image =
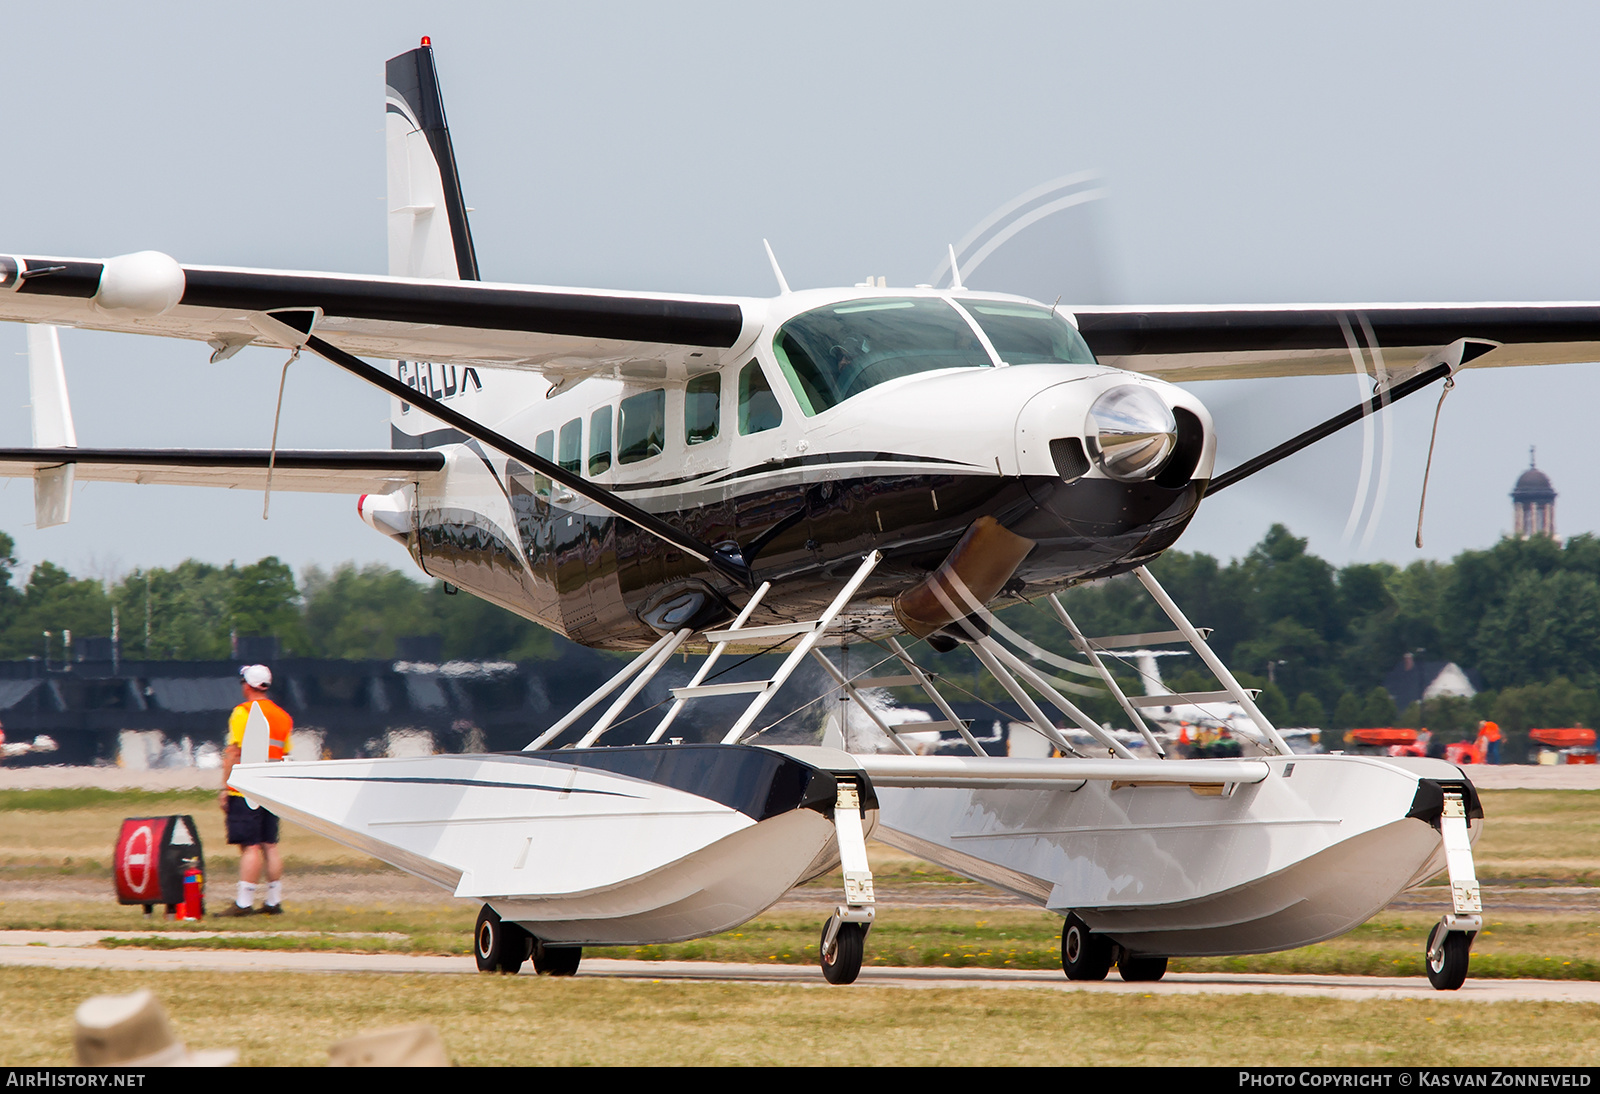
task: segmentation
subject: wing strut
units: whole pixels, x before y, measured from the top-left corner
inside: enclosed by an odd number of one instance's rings
[[[1429,385],[1440,378],[1451,376],[1458,367],[1444,361],[1388,389],[1379,392],[1367,401],[1339,414],[1279,445],[1212,479],[1206,491],[1207,497],[1254,474],[1359,420]]]
[[[408,386],[379,369],[317,337],[302,335],[306,348],[361,379],[421,409],[467,435],[508,455],[611,513],[634,524],[700,560],[747,589],[756,587],[751,570],[737,548],[718,550],[596,484],[592,483],[422,392]],[[280,312],[275,318],[286,318]]]

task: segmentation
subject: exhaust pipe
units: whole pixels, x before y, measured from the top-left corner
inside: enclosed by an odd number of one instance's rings
[[[986,604],[997,595],[1035,545],[1035,541],[1014,534],[992,517],[983,515],[973,523],[937,570],[899,595],[892,604],[895,618],[907,633],[917,638],[926,638],[954,623],[968,612]],[[962,613],[954,613],[946,604],[963,608]]]

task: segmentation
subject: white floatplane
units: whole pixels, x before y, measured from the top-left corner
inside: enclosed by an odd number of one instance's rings
[[[582,944],[679,940],[743,923],[799,882],[843,864],[845,896],[823,930],[823,969],[832,982],[854,979],[875,904],[863,838],[878,837],[1061,913],[1068,976],[1155,978],[1171,955],[1251,952],[1297,946],[1351,929],[1406,887],[1448,868],[1454,907],[1429,937],[1429,974],[1441,988],[1460,985],[1480,911],[1469,846],[1482,812],[1461,769],[1441,762],[1295,755],[1145,567],[1178,539],[1203,498],[1462,368],[1600,359],[1600,306],[1590,303],[1070,308],[967,288],[953,250],[949,285],[791,291],[773,258],[779,296],[759,300],[482,283],[427,41],[387,66],[390,272],[386,277],[186,265],[155,251],[91,260],[0,253],[0,320],[29,323],[35,444],[0,451],[0,473],[33,478],[40,526],[68,520],[74,479],[361,493],[361,519],[404,545],[423,571],[589,645],[640,656],[520,753],[235,766],[232,785],[286,816],[480,902],[479,967],[574,972]],[[319,356],[390,394],[392,448],[373,451],[109,449],[78,446],[54,325],[203,341],[219,363],[250,343]],[[892,755],[760,744],[763,710],[799,666],[815,662],[853,702],[864,688],[920,686],[947,720],[914,728],[959,733],[972,756],[919,756],[882,723]],[[1374,398],[1222,475],[1211,416],[1176,380],[1365,372],[1372,360]],[[1190,702],[1233,704],[1259,759],[1171,760],[1102,655],[1177,640],[1188,642],[1222,687]],[[988,757],[901,638],[970,648],[1057,757]],[[1077,629],[1060,594],[1084,581],[1133,572],[1177,631],[1094,639]],[[609,748],[605,739],[675,653],[705,657],[643,742]],[[669,733],[685,704],[738,696],[749,702],[710,743],[684,743]],[[1009,633],[991,607],[1041,602],[1062,622],[1065,656]],[[1086,686],[1114,694],[1143,745],[1140,757],[1071,701]],[[895,677],[849,678],[822,649],[873,642],[904,671]],[[729,681],[711,670],[726,651],[787,650],[770,677]],[[1046,707],[1078,728],[1069,740]]]

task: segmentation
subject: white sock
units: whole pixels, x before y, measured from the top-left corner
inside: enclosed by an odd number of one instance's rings
[[[242,908],[252,907],[258,888],[257,884],[244,881],[238,881],[237,886],[236,904]]]
[[[281,880],[277,880],[268,882],[266,894],[265,904],[269,906],[276,906],[282,903],[282,884]]]

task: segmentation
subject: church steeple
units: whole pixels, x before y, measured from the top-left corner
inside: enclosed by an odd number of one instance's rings
[[[1513,505],[1514,535],[1519,538],[1538,536],[1556,537],[1554,502],[1557,495],[1547,475],[1537,469],[1535,459],[1535,449],[1530,446],[1530,466],[1518,479],[1511,494]]]

